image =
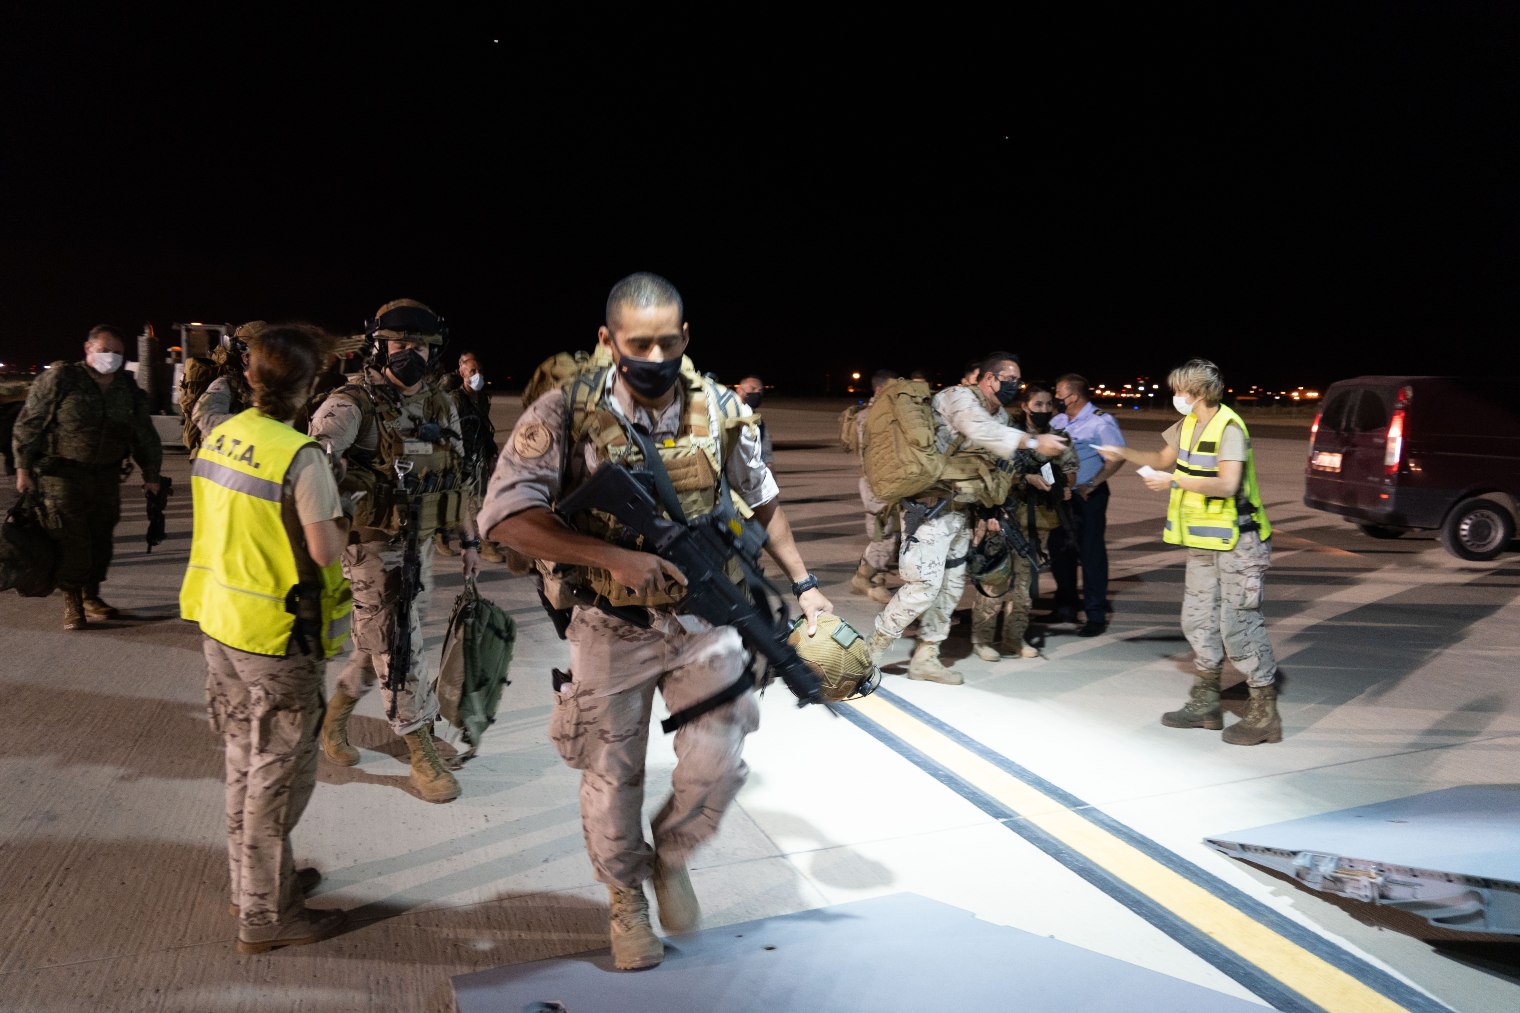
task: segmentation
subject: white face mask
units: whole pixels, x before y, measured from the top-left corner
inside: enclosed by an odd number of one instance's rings
[[[1196,400],[1190,402],[1188,398],[1184,395],[1174,395],[1172,400],[1175,408],[1179,413],[1185,416],[1192,414],[1196,405]]]
[[[479,391],[483,389],[484,385],[483,375],[479,373],[471,375],[465,383],[472,391]]]
[[[110,374],[116,372],[121,366],[123,362],[123,356],[114,352],[94,351],[87,354],[87,363],[97,372],[103,374]]]

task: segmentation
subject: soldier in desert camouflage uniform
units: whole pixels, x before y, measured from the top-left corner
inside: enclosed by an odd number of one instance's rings
[[[186,430],[186,446],[193,452],[211,429],[247,408],[251,403],[251,392],[245,375],[248,340],[269,325],[264,321],[255,319],[237,327],[211,355],[211,366],[215,374],[208,382],[192,374],[192,366],[198,374],[206,372],[206,367],[199,359],[187,363],[181,390],[182,399],[200,389],[192,404],[180,406],[188,415],[192,426]]]
[[[1025,641],[1032,603],[1033,565],[1023,553],[1013,551],[1008,589],[998,596],[978,594],[973,598],[971,639],[974,653],[984,661],[998,661],[1001,656],[1038,657],[1038,650]],[[1068,446],[1054,459],[1030,450],[1019,450],[1011,461],[1015,479],[1005,506],[1008,515],[1037,554],[1041,536],[1055,525],[1054,510],[1045,504],[1049,496],[1068,497],[1078,469],[1077,453]],[[1013,424],[1034,435],[1050,433],[1054,404],[1051,391],[1037,384],[1025,385],[1011,411]],[[1039,468],[1048,462],[1053,467],[1054,486],[1044,480]]]
[[[129,454],[142,470],[144,490],[158,492],[163,447],[148,414],[146,397],[129,374],[121,370],[126,342],[118,329],[102,325],[92,328],[85,344],[85,362],[56,362],[32,384],[14,428],[13,443],[17,467],[16,488],[24,493],[36,488],[41,494],[45,521],[62,552],[56,580],[65,597],[64,629],[82,630],[90,619],[115,619],[120,613],[100,597],[100,585],[105,579],[113,554],[113,533],[120,516],[122,466]]]
[[[322,450],[288,426],[303,403],[329,344],[323,335],[308,327],[276,326],[250,339],[249,374],[255,406],[211,429],[191,471],[195,521],[190,560],[181,594],[181,616],[201,624],[209,718],[225,745],[225,804],[232,908],[239,918],[238,950],[247,953],[314,942],[339,929],[343,914],[306,909],[302,895],[320,878],[313,869],[296,871],[290,837],[313,792],[325,659],[338,653],[346,639],[350,599],[337,561],[346,538],[337,486]]]
[[[686,580],[668,560],[617,544],[615,526],[601,515],[579,514],[572,529],[551,509],[597,468],[645,463],[639,440],[658,455],[688,519],[714,510],[724,474],[733,493],[767,530],[769,552],[791,580],[812,631],[818,614],[831,608],[798,554],[770,470],[764,465],[752,414],[730,391],[699,375],[683,355],[689,339],[679,296],[670,283],[654,275],[637,273],[612,289],[599,339],[615,362],[576,377],[532,401],[503,448],[480,515],[481,528],[524,555],[576,567],[568,582],[578,590],[568,624],[572,676],[558,684],[550,735],[567,764],[582,772],[580,802],[586,844],[596,877],[610,887],[612,956],[619,970],[651,966],[663,959],[663,946],[651,929],[643,882],[652,876],[662,924],[670,932],[694,929],[700,913],[685,867],[692,850],[709,838],[746,777],[741,744],[759,723],[755,695],[747,686],[746,653],[737,631],[675,612]],[[653,846],[644,839],[642,813],[645,758],[653,698],[657,687],[671,713],[732,690],[739,692],[676,730],[672,794],[652,820]],[[569,609],[571,598],[553,601]]]
[[[355,602],[353,651],[330,701],[321,736],[323,753],[338,765],[356,765],[361,755],[348,741],[347,721],[359,699],[380,683],[384,708],[392,729],[409,747],[412,783],[427,802],[445,803],[459,797],[459,783],[437,754],[431,726],[440,709],[429,672],[422,627],[430,605],[436,531],[458,525],[462,538],[462,571],[467,578],[479,572],[479,538],[463,506],[471,493],[464,467],[460,424],[454,404],[429,377],[429,364],[446,339],[443,321],[422,303],[403,298],[383,305],[369,324],[368,366],[358,381],[334,391],[313,414],[309,433],[344,464],[343,492],[363,495],[355,504],[354,532],[343,558],[344,572],[351,582]],[[402,598],[404,539],[401,524],[414,500],[418,505],[417,540],[421,578],[410,606]],[[387,684],[396,661],[391,654],[393,633],[401,621],[409,624],[410,653],[403,687],[393,690]]]

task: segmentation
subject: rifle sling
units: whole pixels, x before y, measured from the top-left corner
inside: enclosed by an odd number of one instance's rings
[[[640,426],[630,423],[627,428],[630,434],[639,447],[647,470],[654,480],[656,490],[662,505],[672,520],[684,526],[687,522],[672,482],[650,435]]]
[[[670,734],[685,724],[741,696],[753,687],[754,681],[750,673],[746,669],[737,680],[716,694],[696,704],[676,712],[661,722],[662,733]]]

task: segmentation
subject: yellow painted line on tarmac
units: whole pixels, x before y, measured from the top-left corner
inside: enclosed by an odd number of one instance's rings
[[[1332,1011],[1403,1011],[1407,1008],[1376,991],[1352,975],[1308,951],[1119,838],[880,697],[870,696],[851,704],[870,719],[1114,877],[1122,881],[1311,1002]]]

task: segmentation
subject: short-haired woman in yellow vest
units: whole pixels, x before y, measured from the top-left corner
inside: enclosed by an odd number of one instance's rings
[[[307,909],[303,896],[321,878],[315,869],[296,870],[289,838],[313,791],[326,660],[339,652],[347,640],[352,598],[338,562],[347,535],[337,485],[321,447],[291,427],[332,347],[331,340],[313,327],[274,325],[250,340],[247,373],[255,406],[219,424],[206,435],[192,470],[194,525],[189,564],[181,592],[181,617],[200,624],[207,667],[208,709],[212,725],[224,738],[231,909],[239,917],[238,950],[247,953],[315,942],[332,934],[343,924],[343,912]]]
[[[1098,448],[1107,460],[1122,459],[1154,471],[1141,476],[1151,490],[1170,492],[1163,540],[1188,548],[1182,628],[1195,654],[1196,678],[1187,704],[1160,719],[1168,727],[1218,729],[1223,727],[1220,704],[1221,672],[1225,655],[1245,675],[1250,698],[1243,720],[1222,733],[1225,742],[1242,746],[1281,741],[1282,727],[1276,706],[1277,667],[1261,611],[1265,573],[1270,564],[1271,527],[1262,503],[1247,426],[1233,410],[1219,403],[1225,387],[1218,366],[1205,359],[1192,359],[1169,374],[1174,406],[1185,417],[1166,431],[1164,449],[1150,452],[1106,445]]]

